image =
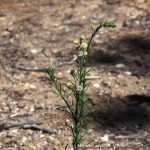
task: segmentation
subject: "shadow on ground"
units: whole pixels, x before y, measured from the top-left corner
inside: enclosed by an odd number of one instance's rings
[[[145,126],[149,126],[150,122],[150,97],[145,95],[141,95],[136,94],[132,95],[128,95],[124,97],[112,98],[108,96],[102,97],[103,101],[107,101],[107,104],[102,103],[96,104],[94,107],[93,105],[94,111],[89,114],[89,118],[93,119],[92,120],[92,124],[97,123],[102,127],[100,128],[96,128],[96,130],[107,129],[111,129],[111,128],[119,130],[123,130],[125,127],[127,131],[132,131],[135,129],[140,129],[144,127]]]
[[[96,48],[92,50],[91,57],[90,56],[91,65],[97,65],[101,64],[114,66],[119,63],[121,63],[125,65],[127,70],[128,70],[132,71],[134,75],[146,75],[150,70],[147,69],[150,68],[150,38],[144,36],[138,35],[140,36],[131,35],[129,36],[125,36],[121,38],[113,40],[109,40],[112,42],[109,42],[103,43],[104,47],[105,47],[104,50],[98,49]]]

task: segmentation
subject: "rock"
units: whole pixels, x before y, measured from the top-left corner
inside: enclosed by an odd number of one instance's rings
[[[64,75],[60,72],[58,72],[57,75],[58,78],[62,78],[63,76]]]
[[[45,136],[45,135],[41,133],[39,136],[40,138],[44,138]]]
[[[93,87],[98,88],[100,87],[100,84],[99,83],[95,83],[94,85],[93,83]]]
[[[133,74],[129,71],[125,71],[124,74],[127,75],[131,76]]]
[[[18,131],[17,129],[14,129],[10,131],[15,134],[19,132]]]
[[[33,106],[30,107],[30,112],[34,112],[35,111],[35,107]]]
[[[42,52],[42,48],[38,47],[32,47],[30,50],[31,53],[33,54],[37,54]]]
[[[124,78],[124,76],[120,74],[116,76],[119,78],[122,79]]]
[[[145,3],[147,1],[145,0],[137,0],[137,3]]]
[[[17,105],[18,107],[18,108],[22,109],[26,106],[25,102],[20,101],[22,102],[19,101]]]
[[[35,89],[37,87],[33,84],[27,83],[25,83],[25,87],[31,89]]]
[[[30,52],[33,54],[37,54],[38,52],[39,51],[35,48],[31,48],[33,49],[30,49]]]
[[[104,135],[104,136],[100,138],[103,142],[108,142],[109,140],[109,138],[107,134]]]
[[[26,138],[28,137],[22,137],[21,141],[22,143],[26,143],[28,139]]]
[[[116,64],[116,66],[115,67],[119,69],[121,68],[125,68],[125,65],[123,64]]]
[[[103,85],[106,87],[111,87],[112,84],[111,81],[106,81],[108,82],[103,82]]]
[[[6,84],[5,83],[5,78],[4,77],[0,77],[0,85]]]

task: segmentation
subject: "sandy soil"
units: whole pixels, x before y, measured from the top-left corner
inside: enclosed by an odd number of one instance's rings
[[[1,0],[0,5],[0,104],[0,150],[63,150],[66,144],[69,143],[69,150],[71,150],[71,135],[69,130],[64,126],[65,120],[70,121],[67,115],[62,109],[65,109],[64,103],[54,93],[50,84],[51,82],[46,74],[41,71],[41,68],[46,67],[52,64],[56,67],[57,74],[63,85],[71,78],[69,72],[74,66],[72,63],[72,57],[76,52],[74,47],[73,40],[85,34],[89,35],[91,31],[91,26],[95,27],[99,22],[103,21],[114,20],[117,25],[117,29],[101,30],[94,42],[91,52],[89,68],[91,68],[90,77],[95,76],[98,78],[89,80],[92,83],[87,92],[87,96],[89,101],[88,106],[90,113],[83,123],[83,127],[87,127],[89,131],[83,143],[87,143],[91,139],[95,140],[89,146],[91,150],[114,150],[149,150],[150,144],[150,35],[150,1],[146,0],[128,0],[124,1],[118,0],[83,0],[79,1],[69,0],[6,0]],[[11,127],[8,125],[17,124],[22,124],[24,123],[37,124],[41,127],[51,129],[55,132],[51,134],[32,129],[24,129],[23,126]]]

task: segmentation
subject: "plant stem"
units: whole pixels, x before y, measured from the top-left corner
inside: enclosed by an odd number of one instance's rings
[[[84,39],[85,38],[80,38],[79,42],[77,41],[78,46],[77,49],[80,52],[77,57],[76,65],[76,72],[74,72],[75,70],[71,70],[74,71],[70,74],[72,75],[74,79],[74,83],[72,83],[72,86],[67,86],[69,90],[70,90],[73,92],[75,99],[75,105],[69,103],[69,96],[67,96],[66,92],[65,94],[66,90],[63,90],[61,85],[57,78],[56,77],[54,72],[54,68],[51,66],[52,67],[46,69],[46,71],[51,79],[56,90],[56,94],[58,94],[62,99],[65,103],[68,108],[68,112],[73,122],[73,125],[68,125],[66,122],[66,124],[71,130],[73,139],[72,144],[74,150],[78,150],[82,149],[83,150],[87,150],[87,146],[90,142],[87,144],[82,148],[80,148],[81,142],[82,139],[85,134],[81,133],[81,125],[82,121],[87,115],[86,105],[87,103],[85,99],[85,92],[87,87],[86,83],[86,79],[87,73],[90,71],[87,71],[88,61],[89,54],[91,45],[94,38],[98,32],[101,28],[107,28],[105,27],[113,28],[117,26],[112,22],[101,22],[103,23],[99,24],[95,30],[94,29],[91,36],[88,40],[88,38]],[[65,150],[67,150],[67,146],[69,145],[66,145]]]

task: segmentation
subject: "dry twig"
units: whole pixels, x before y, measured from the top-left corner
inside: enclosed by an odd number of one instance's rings
[[[1,123],[0,126],[0,130],[7,130],[14,127],[18,127],[24,129],[29,129],[38,130],[42,131],[46,133],[52,134],[56,133],[51,129],[49,129],[44,127],[38,126],[42,123],[33,122],[29,122],[19,123],[11,123],[3,122],[5,123]]]

